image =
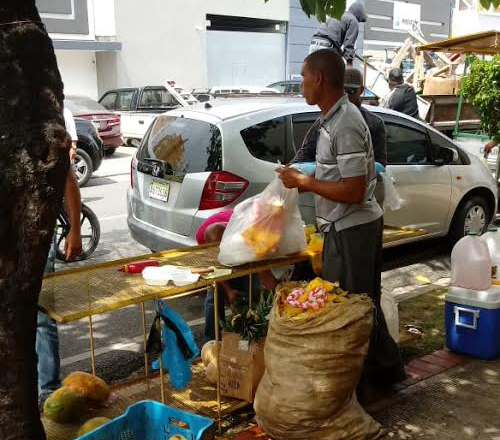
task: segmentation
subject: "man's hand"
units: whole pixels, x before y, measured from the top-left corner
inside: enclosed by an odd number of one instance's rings
[[[493,140],[491,141],[485,145],[484,149],[484,153],[487,155],[490,154],[491,150],[497,146],[498,145],[496,141]]]
[[[280,175],[279,177],[282,181],[285,187],[290,189],[293,188],[297,188],[300,190],[306,190],[307,183],[310,176],[301,172],[295,168],[287,166],[285,167],[277,168],[276,170]]]
[[[82,253],[82,243],[80,229],[71,227],[69,232],[67,236],[66,236],[64,248],[65,257],[67,261],[72,261]]]
[[[72,141],[69,156],[70,154],[70,159],[72,162],[77,153],[77,143],[74,141]]]

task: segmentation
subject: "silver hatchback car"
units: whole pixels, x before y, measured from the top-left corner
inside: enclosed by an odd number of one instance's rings
[[[244,199],[260,192],[274,177],[277,164],[289,162],[300,147],[306,133],[319,114],[319,109],[307,105],[302,98],[267,97],[223,100],[170,111],[159,116],[148,130],[131,165],[131,187],[128,191],[128,225],[133,238],[153,251],[195,245],[197,228],[207,218],[222,208],[233,207]],[[399,113],[376,107],[369,107],[385,121],[388,146],[388,165],[400,194],[405,202],[401,210],[385,212],[385,223],[394,226],[409,226],[426,229],[427,234],[417,239],[445,236],[449,234],[456,240],[470,230],[484,231],[496,212],[497,198],[496,185],[488,168],[479,158],[466,152],[430,126]],[[314,202],[311,194],[301,194],[301,211],[305,222],[314,222]]]

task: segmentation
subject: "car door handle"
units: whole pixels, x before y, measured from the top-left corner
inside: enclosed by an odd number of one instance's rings
[[[144,120],[139,120],[139,122],[138,120],[139,124],[144,124]]]

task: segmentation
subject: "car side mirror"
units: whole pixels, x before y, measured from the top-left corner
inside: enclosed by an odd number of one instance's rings
[[[438,155],[434,161],[434,165],[440,166],[447,165],[453,163],[458,160],[458,152],[452,149],[445,147],[440,147],[438,151]]]

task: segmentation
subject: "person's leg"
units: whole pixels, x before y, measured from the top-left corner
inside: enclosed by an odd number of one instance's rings
[[[61,385],[60,378],[60,368],[59,347],[58,332],[56,322],[45,314],[39,311],[38,315],[36,339],[37,366],[38,372],[39,400],[42,401],[51,393]],[[50,273],[55,271],[55,258],[56,250],[55,233],[51,245],[49,252],[45,269],[45,273]]]
[[[324,265],[324,275],[326,279],[333,282],[338,281],[341,288],[351,293],[358,294],[365,293],[373,300],[375,308],[374,313],[374,326],[365,371],[370,378],[375,378],[379,381],[395,382],[404,378],[404,372],[398,347],[390,335],[380,306],[383,226],[383,218],[376,221],[337,232],[331,230],[325,240]]]
[[[214,314],[215,308],[213,290],[211,287],[207,292],[204,303],[205,325],[204,334],[206,341],[215,340],[215,318]],[[225,316],[225,307],[224,294],[222,293],[220,288],[218,288],[218,301],[219,319],[223,319]]]
[[[36,351],[38,358],[38,373],[39,395],[41,397],[48,395],[61,386],[60,375],[59,342],[58,337],[58,332],[56,322],[44,313],[39,311],[38,316],[36,340]]]

